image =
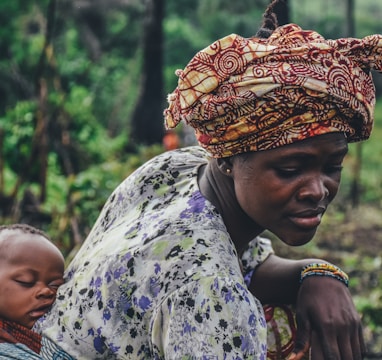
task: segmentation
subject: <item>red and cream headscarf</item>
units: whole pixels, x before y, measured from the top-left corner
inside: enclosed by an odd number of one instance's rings
[[[196,54],[183,71],[178,70],[178,87],[168,97],[169,107],[164,111],[166,128],[174,128],[182,119],[194,128],[199,144],[215,158],[225,157],[245,152],[272,149],[317,135],[333,132],[344,132],[349,142],[367,139],[372,129],[375,100],[375,89],[370,73],[371,69],[382,70],[382,35],[372,35],[362,39],[346,38],[335,40],[326,40],[316,32],[303,30],[295,24],[289,24],[277,28],[268,39],[244,38],[235,34],[222,38]]]

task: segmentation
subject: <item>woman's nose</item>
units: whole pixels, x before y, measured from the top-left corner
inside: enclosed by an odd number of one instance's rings
[[[329,190],[325,183],[325,179],[320,176],[309,178],[301,187],[298,192],[298,199],[300,200],[309,199],[313,201],[318,202],[323,200],[329,196]]]

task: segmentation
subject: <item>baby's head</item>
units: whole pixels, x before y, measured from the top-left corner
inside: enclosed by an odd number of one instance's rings
[[[0,226],[0,318],[15,322],[28,328],[32,328],[37,319],[44,315],[50,308],[55,300],[58,287],[63,284],[64,264],[64,258],[60,251],[42,231],[25,224],[15,224],[7,226]]]

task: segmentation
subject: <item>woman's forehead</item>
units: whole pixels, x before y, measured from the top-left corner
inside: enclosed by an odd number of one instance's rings
[[[330,133],[305,139],[301,141],[291,144],[272,149],[261,151],[252,152],[247,155],[243,154],[244,157],[249,155],[250,157],[267,159],[289,157],[303,157],[312,154],[326,154],[334,156],[344,156],[348,150],[348,144],[345,136],[341,133]]]

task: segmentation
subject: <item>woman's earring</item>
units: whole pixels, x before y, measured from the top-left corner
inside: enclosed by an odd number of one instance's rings
[[[226,168],[226,172],[227,174],[231,174],[232,170],[230,168]]]

